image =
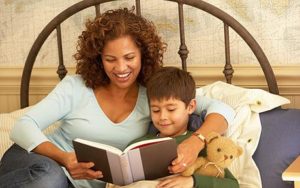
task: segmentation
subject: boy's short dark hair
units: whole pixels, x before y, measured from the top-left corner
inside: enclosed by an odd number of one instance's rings
[[[191,100],[195,98],[196,87],[195,82],[193,78],[190,74],[190,73],[180,69],[176,67],[162,67],[156,72],[154,74],[149,80],[147,83],[147,92],[148,98],[149,100],[154,99],[160,100],[163,99],[168,99],[173,97],[176,99],[183,101],[186,105],[187,106],[190,102]]]

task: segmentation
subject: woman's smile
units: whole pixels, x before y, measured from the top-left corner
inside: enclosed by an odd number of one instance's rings
[[[127,88],[131,86],[136,83],[136,80],[140,72],[141,68],[141,55],[140,51],[138,47],[130,36],[124,36],[114,40],[108,41],[105,46],[102,53],[102,60],[105,71],[110,80],[110,84],[120,88]]]

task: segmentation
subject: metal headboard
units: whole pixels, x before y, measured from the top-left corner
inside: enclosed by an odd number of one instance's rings
[[[234,71],[231,63],[230,56],[229,33],[229,27],[235,31],[248,45],[256,57],[262,69],[270,92],[274,94],[279,94],[279,91],[276,79],[274,73],[266,56],[260,46],[249,32],[236,20],[228,14],[216,7],[208,3],[201,0],[166,0],[168,1],[177,2],[178,6],[180,40],[180,44],[178,53],[181,59],[183,69],[186,70],[186,61],[189,52],[185,40],[184,16],[183,7],[185,4],[202,10],[220,19],[224,24],[225,59],[225,64],[223,72],[226,79],[227,83],[231,83]],[[24,66],[21,83],[20,98],[21,108],[27,107],[29,104],[29,88],[31,73],[37,56],[42,46],[52,31],[56,30],[57,34],[57,40],[59,60],[59,64],[57,72],[61,80],[67,73],[63,59],[63,52],[61,34],[61,23],[62,23],[71,16],[84,9],[94,6],[95,8],[96,15],[100,15],[100,5],[107,2],[114,1],[112,0],[84,0],[77,3],[64,10],[49,22],[36,39],[28,55]],[[141,7],[140,0],[135,0],[136,13],[141,16]]]

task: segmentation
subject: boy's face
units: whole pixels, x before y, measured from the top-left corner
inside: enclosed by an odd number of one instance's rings
[[[182,134],[187,130],[187,126],[189,117],[190,114],[194,112],[196,104],[196,102],[194,98],[187,107],[185,103],[180,100],[170,97],[172,98],[159,100],[150,99],[150,103],[151,117],[155,127],[160,131],[160,136],[163,137],[169,136],[172,137],[177,136]]]

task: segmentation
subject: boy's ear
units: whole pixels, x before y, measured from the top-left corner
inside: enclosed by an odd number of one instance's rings
[[[196,107],[196,99],[192,99],[189,104],[188,107],[189,114],[191,114],[195,111]]]

